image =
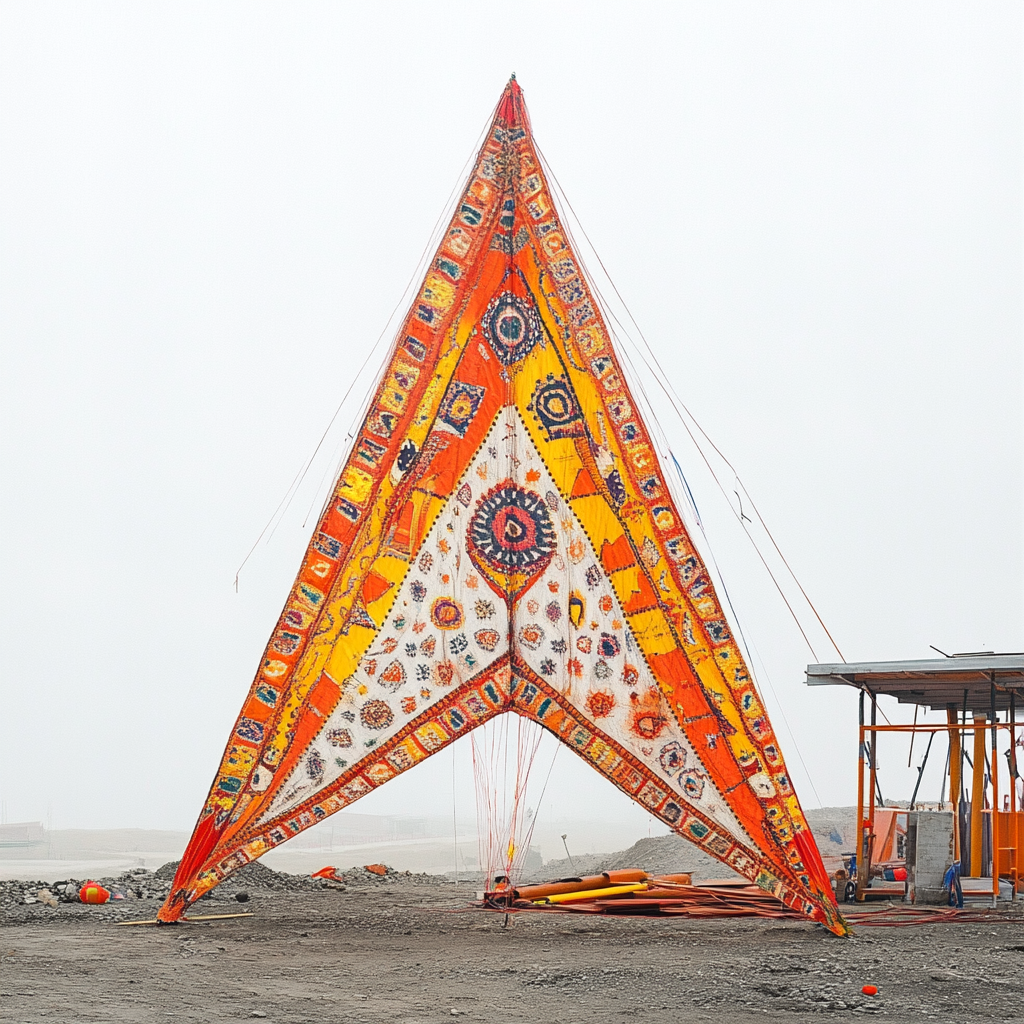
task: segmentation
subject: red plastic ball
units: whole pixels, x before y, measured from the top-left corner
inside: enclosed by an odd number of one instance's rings
[[[867,984],[862,987],[862,993],[869,996],[873,996],[878,993],[878,989],[876,985]]]

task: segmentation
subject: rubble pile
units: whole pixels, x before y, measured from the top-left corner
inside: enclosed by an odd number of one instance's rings
[[[138,908],[139,901],[147,901],[157,907],[170,892],[170,883],[173,873],[165,878],[144,868],[135,868],[117,876],[92,879],[64,879],[53,882],[16,880],[0,881],[0,910],[5,920],[26,919],[31,916],[56,911],[64,904],[94,915],[120,917],[125,915],[120,912],[130,905]],[[78,894],[87,881],[98,883],[110,892],[110,899],[107,903],[90,907],[80,902]]]
[[[366,865],[337,870],[335,877],[349,886],[359,888],[364,886],[372,888],[383,885],[400,886],[410,884],[452,885],[454,880],[450,877],[404,871],[399,871],[387,865]],[[383,867],[384,873],[379,872]]]
[[[169,894],[178,863],[172,860],[153,871],[138,867],[115,877],[81,879],[0,881],[0,916],[8,923],[46,920],[53,916],[109,920],[153,917]],[[343,892],[348,890],[363,891],[396,886],[429,884],[446,886],[453,883],[449,878],[399,871],[386,865],[355,866],[334,872],[332,877],[313,877],[276,871],[259,862],[253,862],[240,869],[199,901],[196,908],[218,903],[249,903],[250,895],[293,894],[331,890]],[[79,894],[86,882],[97,883],[110,892],[110,899],[102,904],[88,905],[80,901]]]

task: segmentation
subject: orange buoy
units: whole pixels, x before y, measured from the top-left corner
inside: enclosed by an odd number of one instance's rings
[[[867,984],[862,987],[862,993],[869,996],[873,996],[878,993],[878,989],[876,985]]]
[[[87,881],[82,887],[79,892],[79,898],[81,902],[88,904],[102,904],[106,902],[110,899],[111,894],[107,889],[95,882],[91,881]]]

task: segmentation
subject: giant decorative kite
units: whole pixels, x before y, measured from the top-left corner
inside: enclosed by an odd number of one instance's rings
[[[521,90],[513,78],[505,90],[458,207],[402,327],[363,425],[319,522],[238,720],[159,919],[169,923],[228,875],[402,773],[493,717],[510,711],[536,721],[671,829],[837,934],[846,931],[770,722],[705,568],[669,493],[655,450],[612,348],[605,322],[556,213],[534,144]]]

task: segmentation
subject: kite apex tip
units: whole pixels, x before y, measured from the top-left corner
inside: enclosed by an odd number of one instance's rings
[[[523,105],[522,91],[513,72],[506,86],[496,111],[497,118],[508,126],[523,124],[526,120]]]

